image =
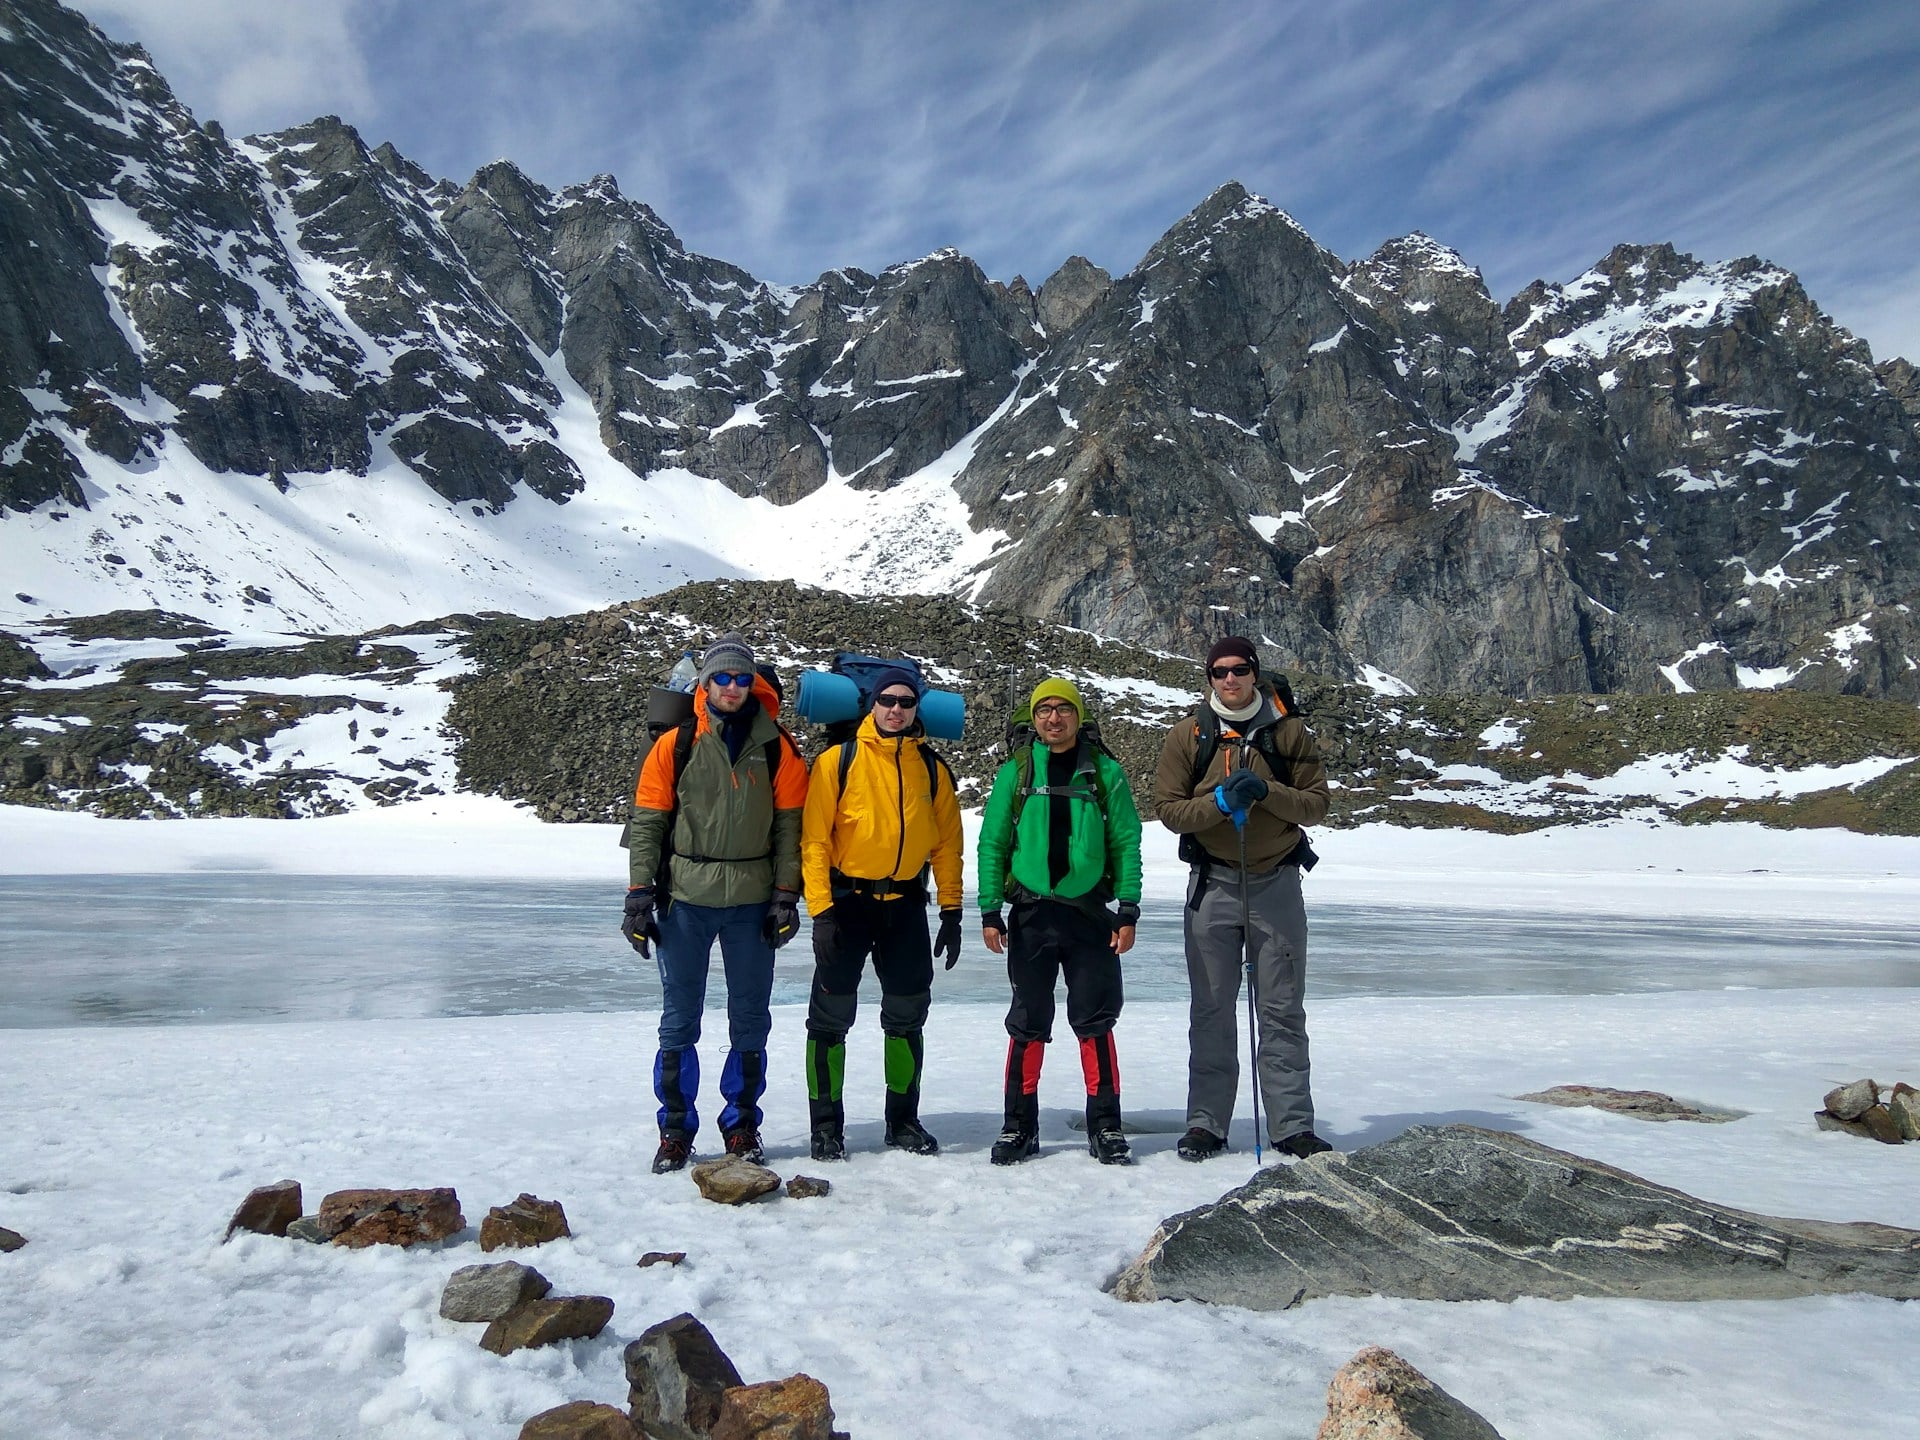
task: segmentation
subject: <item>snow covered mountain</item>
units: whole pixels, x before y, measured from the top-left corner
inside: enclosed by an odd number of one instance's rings
[[[783,577],[839,588],[952,592],[1148,644],[1187,649],[1228,622],[1266,636],[1294,665],[1390,688],[1551,693],[1779,685],[1920,699],[1911,604],[1920,576],[1912,480],[1920,390],[1904,360],[1879,366],[1782,271],[1752,259],[1705,266],[1666,247],[1622,247],[1568,286],[1535,285],[1502,308],[1459,255],[1417,234],[1348,265],[1238,184],[1219,189],[1118,280],[1076,257],[1040,288],[995,282],[950,250],[873,275],[846,269],[788,290],[686,250],[660,218],[604,177],[552,192],[500,160],[455,187],[333,118],[235,143],[184,110],[147,58],[49,0],[0,0],[0,558],[0,621],[153,606],[239,629],[359,630],[459,611],[578,612],[702,577]]]

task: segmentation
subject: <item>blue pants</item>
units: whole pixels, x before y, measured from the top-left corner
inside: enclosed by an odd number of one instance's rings
[[[761,929],[768,909],[765,903],[715,908],[673,901],[661,918],[657,956],[663,999],[654,1077],[660,1128],[692,1138],[699,1126],[697,1103],[699,1072],[696,1044],[700,1036],[712,946],[719,940],[726,982],[731,1051],[723,1068],[720,1087],[725,1104],[719,1121],[723,1130],[745,1125],[757,1129],[762,1119],[758,1101],[765,1087],[765,1048],[771,1025],[770,1006],[774,954]]]

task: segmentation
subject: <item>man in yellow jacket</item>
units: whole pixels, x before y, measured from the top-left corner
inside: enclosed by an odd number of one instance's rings
[[[819,755],[802,822],[801,853],[805,901],[812,921],[816,968],[810,996],[806,1057],[813,1159],[845,1159],[843,1087],[846,1036],[853,1024],[864,963],[870,955],[880,984],[886,1079],[885,1144],[917,1154],[935,1154],[939,1144],[918,1121],[924,1026],[929,1009],[934,955],[944,955],[948,970],[957,962],[961,941],[963,838],[952,772],[925,744],[917,712],[923,688],[915,671],[896,667],[882,673],[873,687],[874,703],[852,739]],[[929,868],[937,889],[940,918],[939,940],[930,946],[925,912]]]

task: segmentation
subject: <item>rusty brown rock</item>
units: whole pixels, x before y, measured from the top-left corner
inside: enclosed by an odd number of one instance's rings
[[[779,1188],[782,1179],[772,1170],[736,1156],[731,1155],[691,1166],[690,1176],[705,1198],[722,1204],[737,1205],[757,1198]]]
[[[1887,1104],[1876,1104],[1860,1115],[1860,1121],[1872,1138],[1883,1143],[1896,1145],[1902,1143],[1904,1138],[1891,1110]]]
[[[612,1406],[588,1401],[574,1401],[533,1416],[524,1423],[519,1433],[519,1440],[641,1440],[642,1433],[624,1412]]]
[[[234,1212],[223,1236],[223,1243],[231,1239],[236,1231],[245,1231],[279,1237],[285,1237],[289,1225],[302,1216],[302,1190],[299,1182],[289,1179],[253,1189]]]
[[[502,1356],[520,1349],[535,1348],[572,1339],[588,1339],[598,1335],[608,1322],[616,1308],[611,1298],[601,1296],[571,1296],[532,1300],[490,1323],[479,1343],[483,1348]]]
[[[518,1248],[535,1246],[572,1234],[560,1202],[543,1200],[525,1192],[507,1205],[491,1207],[480,1228],[480,1245],[483,1253],[502,1248]]]
[[[741,1375],[704,1325],[687,1312],[651,1326],[623,1352],[624,1371],[628,1380],[630,1415],[647,1435],[663,1440],[699,1440],[710,1433],[719,1415],[722,1395],[743,1383]]]
[[[1317,1433],[1317,1440],[1500,1440],[1499,1432],[1481,1416],[1448,1393],[1391,1350],[1368,1345],[1336,1373],[1328,1389],[1326,1416]]]
[[[825,1179],[811,1176],[799,1175],[787,1181],[784,1192],[791,1198],[809,1198],[822,1197],[831,1193],[831,1183]]]
[[[833,1414],[826,1385],[802,1372],[781,1380],[730,1388],[722,1394],[719,1415],[711,1431],[712,1440],[831,1440]]]
[[[363,1189],[335,1192],[325,1197],[315,1221],[320,1232],[336,1246],[360,1248],[376,1244],[410,1245],[440,1241],[462,1230],[466,1224],[454,1189],[446,1187],[407,1190]]]
[[[1859,1120],[1879,1099],[1879,1086],[1869,1077],[1834,1088],[1824,1096],[1823,1103],[1827,1112],[1843,1120]]]
[[[686,1259],[686,1252],[667,1252],[651,1251],[643,1254],[636,1263],[640,1269],[662,1264],[672,1267],[680,1266]]]

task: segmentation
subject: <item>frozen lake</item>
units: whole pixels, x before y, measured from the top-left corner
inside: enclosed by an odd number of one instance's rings
[[[618,938],[619,891],[601,882],[223,874],[0,877],[0,1028],[463,1016],[651,1009],[660,1001],[656,973]],[[1570,995],[1737,988],[1920,987],[1920,935],[1906,925],[1763,919],[1680,919],[1342,905],[1311,900],[1310,996]],[[1166,902],[1150,905],[1125,970],[1129,1000],[1181,1000],[1187,995],[1178,911]],[[1002,963],[985,951],[969,918],[966,949],[956,970],[936,973],[936,1001],[1004,1005],[1008,991]],[[774,1002],[804,1002],[812,971],[805,933],[778,956]],[[722,1002],[717,961],[708,1003]]]

